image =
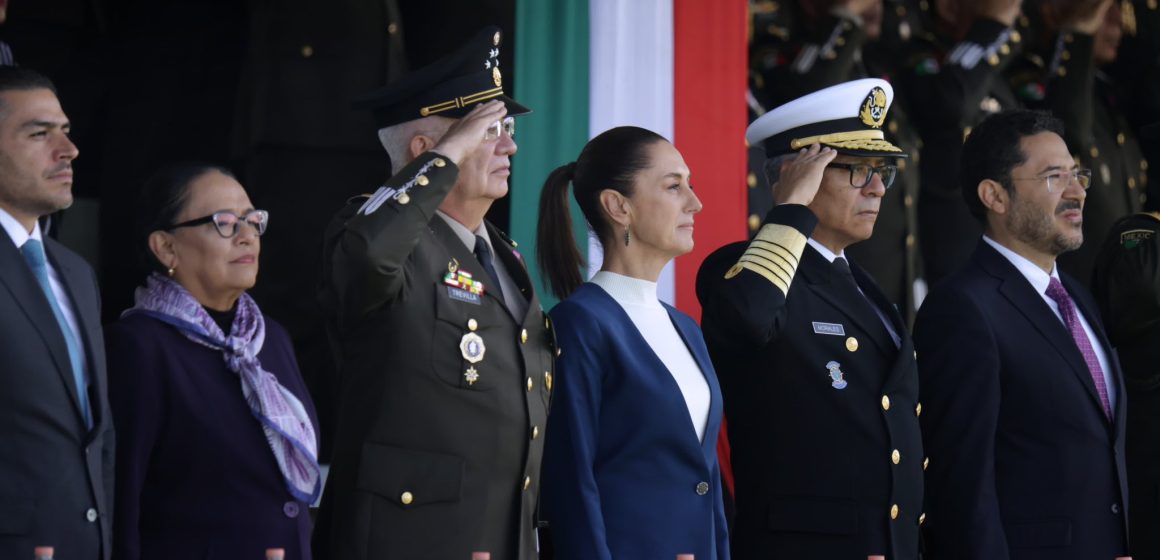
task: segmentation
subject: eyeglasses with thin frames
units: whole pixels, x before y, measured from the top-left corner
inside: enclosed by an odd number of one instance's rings
[[[881,179],[885,189],[889,189],[892,185],[896,177],[898,169],[896,165],[888,164],[877,166],[872,166],[868,164],[857,163],[853,164],[837,163],[829,163],[826,167],[842,169],[848,170],[850,174],[850,185],[855,188],[861,189],[868,185],[872,180],[874,174],[877,174]]]
[[[1085,168],[1080,168],[1069,171],[1062,171],[1038,177],[1017,178],[1013,176],[1012,181],[1045,181],[1049,193],[1059,192],[1065,189],[1074,182],[1086,190],[1090,187],[1092,175],[1092,170]]]
[[[163,229],[170,230],[186,227],[191,227],[209,223],[213,224],[218,234],[224,238],[232,238],[237,235],[243,222],[253,227],[259,237],[264,233],[268,224],[269,213],[264,210],[252,210],[241,215],[231,211],[219,211],[210,215],[167,226]]]
[[[510,138],[514,138],[515,130],[515,123],[514,118],[509,116],[501,120],[497,120],[489,126],[485,133],[485,141],[497,140],[501,134],[505,134]]]

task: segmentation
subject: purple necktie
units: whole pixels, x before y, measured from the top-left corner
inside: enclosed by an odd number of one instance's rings
[[[1071,297],[1058,279],[1053,277],[1050,281],[1046,294],[1058,303],[1064,322],[1070,332],[1088,367],[1106,416],[1110,419],[1110,406],[1106,384],[1103,372],[1091,342],[1081,324],[1077,310]]]

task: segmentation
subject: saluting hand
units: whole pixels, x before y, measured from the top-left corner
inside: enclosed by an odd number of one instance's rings
[[[807,148],[803,148],[795,158],[782,163],[778,182],[773,185],[773,197],[775,204],[796,204],[807,205],[811,203],[819,188],[825,167],[836,157],[837,152],[829,147],[822,147],[818,144],[813,144]]]
[[[447,131],[432,150],[446,157],[458,165],[466,155],[474,151],[484,142],[487,129],[498,120],[503,119],[507,112],[507,108],[501,101],[493,100],[488,102],[476,105],[469,113],[451,125]]]

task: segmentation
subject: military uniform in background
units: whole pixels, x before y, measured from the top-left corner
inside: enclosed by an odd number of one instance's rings
[[[496,559],[534,560],[538,557],[537,518],[539,472],[552,385],[554,340],[522,258],[504,234],[485,221],[471,249],[460,232],[468,228],[435,212],[458,181],[456,164],[430,150],[408,164],[371,196],[354,199],[339,213],[327,228],[323,298],[339,348],[341,385],[334,455],[315,538],[316,555],[342,560],[467,559],[473,551],[487,551]],[[494,64],[501,35],[487,31],[454,54],[366,98],[383,128],[433,113],[459,119],[476,104],[491,99],[504,99],[511,116],[528,111],[502,94],[502,74]]]
[[[1084,242],[1079,249],[1061,255],[1058,260],[1060,268],[1090,287],[1095,259],[1113,223],[1123,217],[1140,210],[1147,181],[1147,167],[1134,131],[1121,110],[1119,88],[1093,62],[1094,37],[1083,33],[1061,32],[1055,42],[1056,47],[1047,60],[1044,107],[1062,120],[1065,126],[1064,138],[1080,166],[1092,169],[1092,180],[1088,190],[1083,212]],[[1119,9],[1118,3],[1109,9]]]
[[[982,231],[978,220],[971,216],[962,198],[959,176],[959,158],[963,141],[972,127],[990,114],[1021,106],[1002,72],[1019,54],[1023,38],[1021,28],[1008,27],[997,21],[981,18],[975,21],[963,41],[952,43],[936,33],[922,33],[913,39],[912,51],[906,55],[907,63],[895,80],[900,100],[919,132],[922,142],[918,164],[921,188],[918,204],[919,241],[925,278],[932,285],[965,263],[975,248]]]

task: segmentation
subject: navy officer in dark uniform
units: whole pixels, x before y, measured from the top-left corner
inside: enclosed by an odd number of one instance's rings
[[[901,150],[886,140],[881,128],[894,95],[890,84],[881,79],[863,79],[836,85],[805,96],[766,113],[750,125],[746,136],[751,145],[764,144],[775,204],[754,240],[727,245],[708,256],[698,274],[697,291],[703,310],[702,327],[724,393],[736,488],[736,515],[732,536],[734,558],[867,558],[916,559],[919,554],[919,526],[923,520],[923,454],[919,425],[917,372],[912,343],[902,318],[869,275],[846,259],[845,248],[871,236],[883,195],[894,181]]]
[[[507,194],[510,158],[516,151],[512,117],[529,111],[505,95],[498,60],[500,30],[487,29],[456,52],[366,97],[359,105],[373,110],[380,129],[378,134],[398,173],[371,195],[353,200],[331,223],[325,241],[324,306],[334,314],[331,326],[338,349],[341,391],[333,461],[314,545],[320,557],[376,560],[469,558],[474,551],[490,552],[493,559],[538,559],[536,517],[540,462],[553,374],[552,336],[521,257],[512,241],[483,218],[493,201]]]

